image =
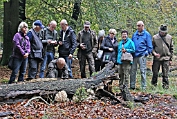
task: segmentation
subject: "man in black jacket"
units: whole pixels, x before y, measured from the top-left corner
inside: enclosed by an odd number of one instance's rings
[[[71,66],[72,64],[72,60],[73,54],[77,46],[76,36],[74,31],[70,26],[69,27],[67,22],[64,18],[62,21],[61,19],[60,25],[62,30],[60,32],[60,37],[58,42],[59,46],[58,50],[59,54],[59,58],[60,57],[64,58],[68,66],[69,74],[69,78],[73,78]]]

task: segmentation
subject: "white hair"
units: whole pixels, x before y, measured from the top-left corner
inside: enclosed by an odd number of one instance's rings
[[[137,25],[144,25],[143,21],[139,21],[138,20]]]
[[[21,22],[18,27],[18,32],[21,31],[23,27],[27,27],[28,28],[28,24],[25,22]],[[29,29],[27,29],[27,30],[28,30]]]
[[[56,62],[58,68],[61,69],[65,66],[66,63],[64,58],[58,58]]]
[[[114,33],[115,36],[117,34],[117,31],[114,29],[110,29],[109,32],[110,33]]]
[[[32,28],[35,29],[36,28],[36,24],[35,26],[33,21]]]
[[[57,22],[54,20],[53,19],[50,23],[50,25],[53,24],[53,25],[57,25]]]
[[[64,23],[66,26],[68,24],[66,19],[63,19],[63,21],[62,19],[60,23]]]
[[[105,35],[105,31],[104,30],[100,30],[98,33],[98,37],[101,37]]]
[[[65,64],[65,59],[63,58],[58,58],[57,63],[61,64]]]

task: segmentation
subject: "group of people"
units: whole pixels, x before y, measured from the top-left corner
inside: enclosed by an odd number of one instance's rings
[[[33,27],[28,31],[28,25],[24,22],[19,23],[18,32],[14,36],[13,41],[14,45],[13,48],[14,66],[10,78],[9,83],[13,83],[15,79],[18,72],[19,71],[18,81],[24,81],[24,76],[26,72],[27,65],[29,64],[28,74],[28,78],[25,80],[30,80],[36,78],[38,72],[38,68],[40,67],[39,76],[41,78],[47,77],[50,78],[54,78],[58,77],[63,78],[73,78],[72,71],[72,61],[73,55],[77,47],[77,57],[78,57],[81,75],[81,78],[87,78],[85,70],[86,64],[86,60],[88,63],[90,76],[95,72],[99,71],[104,68],[107,63],[112,61],[116,65],[118,65],[118,70],[120,78],[119,87],[121,88],[125,86],[129,87],[129,80],[130,82],[130,89],[136,89],[136,79],[137,65],[139,64],[140,71],[141,75],[141,86],[144,91],[146,88],[146,57],[151,54],[154,56],[153,61],[152,69],[153,73],[152,82],[151,80],[152,85],[156,86],[157,84],[158,73],[162,64],[162,68],[163,88],[168,89],[169,85],[168,76],[169,64],[171,64],[173,53],[173,45],[172,36],[168,34],[168,30],[167,26],[163,24],[158,28],[159,32],[152,37],[149,32],[145,30],[143,21],[137,21],[137,31],[132,35],[132,39],[128,37],[128,31],[124,29],[121,33],[121,39],[119,42],[116,37],[117,31],[114,29],[110,29],[107,37],[104,30],[100,30],[97,38],[96,32],[90,28],[92,24],[88,21],[84,21],[84,28],[78,32],[77,37],[74,30],[70,27],[64,18],[60,23],[61,29],[59,33],[55,30],[57,26],[57,21],[51,21],[48,26],[49,27],[44,27],[41,21],[37,20],[33,23]],[[55,53],[55,49],[58,45],[58,49],[59,57],[56,59],[54,59]],[[48,69],[46,75],[45,74],[46,66]]]

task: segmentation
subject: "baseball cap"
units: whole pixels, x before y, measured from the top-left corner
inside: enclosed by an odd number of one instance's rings
[[[84,27],[90,27],[90,22],[89,21],[85,21],[84,23]]]
[[[36,20],[34,23],[35,26],[39,26],[41,29],[45,27],[40,20]]]

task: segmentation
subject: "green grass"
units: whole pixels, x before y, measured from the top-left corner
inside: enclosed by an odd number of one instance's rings
[[[152,75],[147,75],[147,79],[146,81],[147,85],[146,90],[141,90],[141,77],[139,73],[137,75],[136,88],[135,92],[140,92],[140,91],[153,94],[162,94],[173,95],[171,96],[177,95],[177,82],[175,78],[176,77],[169,77],[169,89],[163,89],[162,86],[162,77],[158,77],[158,83],[156,87],[151,85],[151,83]]]
[[[7,84],[9,80],[10,79],[2,79],[1,78],[0,83]]]

